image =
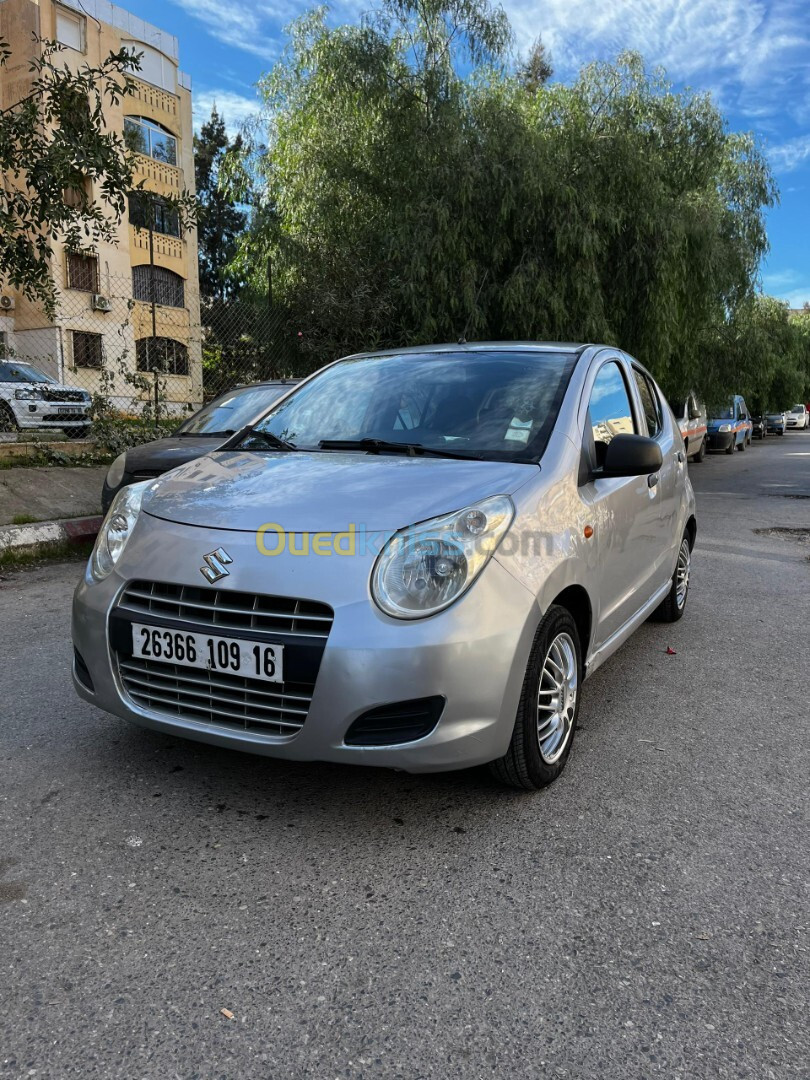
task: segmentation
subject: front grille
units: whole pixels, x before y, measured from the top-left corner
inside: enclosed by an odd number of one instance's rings
[[[274,736],[292,736],[300,730],[306,718],[314,689],[313,685],[292,683],[274,684],[221,672],[214,672],[127,656],[118,655],[118,665],[121,681],[128,695],[137,705],[152,711],[211,724],[220,729],[245,731]]]
[[[83,391],[61,390],[56,390],[48,388],[43,388],[43,399],[50,402],[85,402],[87,399]]]
[[[140,615],[154,615],[202,625],[239,630],[262,631],[327,640],[334,614],[328,605],[314,601],[159,582],[133,581],[126,588],[118,604],[119,610]]]
[[[220,730],[253,732],[274,738],[294,736],[303,726],[308,713],[323,652],[333,619],[333,610],[327,605],[316,601],[141,580],[128,583],[110,618],[110,638],[123,688],[133,703],[150,711],[212,725]],[[252,640],[272,640],[284,645],[284,683],[274,683],[231,673],[198,669],[132,655],[131,621],[142,621],[164,626],[181,625],[194,630],[210,629],[226,636],[244,635]]]
[[[59,424],[71,423],[79,421],[86,422],[86,417],[84,413],[78,412],[70,414],[61,414],[51,413],[42,415],[38,419],[44,422],[53,422]]]

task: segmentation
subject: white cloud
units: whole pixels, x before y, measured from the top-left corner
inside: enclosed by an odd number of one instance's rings
[[[518,47],[525,49],[539,33],[550,48],[558,75],[568,79],[585,63],[593,59],[609,59],[625,48],[640,51],[649,64],[664,66],[672,80],[713,91],[722,103],[757,117],[784,112],[790,101],[805,102],[810,86],[810,67],[806,61],[810,37],[805,0],[646,0],[573,0],[504,0],[515,29]]]
[[[224,118],[229,137],[233,137],[246,119],[257,112],[259,108],[258,97],[248,97],[223,89],[196,88],[193,97],[193,111],[194,127],[196,131],[208,120],[215,104],[219,114]]]
[[[791,171],[810,159],[810,134],[805,134],[769,149],[769,158],[776,172],[787,172]]]
[[[806,272],[790,268],[764,273],[762,282],[763,290],[767,295],[776,297],[788,303],[791,308],[801,308],[805,302],[810,302],[810,280]]]

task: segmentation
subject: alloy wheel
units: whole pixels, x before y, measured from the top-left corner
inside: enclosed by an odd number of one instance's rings
[[[576,648],[570,635],[564,632],[557,635],[551,643],[543,661],[537,698],[537,736],[540,756],[547,765],[553,765],[563,754],[572,734],[579,683],[579,674]]]
[[[680,611],[685,604],[688,590],[691,565],[691,553],[688,539],[684,538],[680,547],[676,569],[675,596],[677,606]]]

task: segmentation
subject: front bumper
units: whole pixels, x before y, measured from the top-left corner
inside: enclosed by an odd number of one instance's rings
[[[728,432],[708,431],[708,445],[711,450],[727,450],[736,440],[736,432]]]
[[[143,513],[114,573],[99,584],[86,575],[75,592],[73,612],[73,640],[92,681],[92,691],[73,673],[78,695],[105,710],[141,726],[230,748],[301,761],[317,760],[392,767],[414,772],[440,771],[478,765],[503,756],[509,744],[530,649],[540,614],[533,595],[493,559],[462,600],[434,617],[409,622],[388,618],[377,609],[369,594],[369,578],[375,555],[297,556],[286,552],[272,557],[259,555],[253,533],[208,531],[157,520]],[[229,590],[317,600],[332,607],[335,616],[320,663],[309,709],[301,730],[291,737],[274,736],[142,708],[127,696],[119,674],[117,656],[110,643],[110,617],[128,580],[143,578],[193,586],[206,585],[198,570],[204,553],[222,545],[233,559],[230,576],[215,587],[224,594]],[[366,711],[382,705],[438,695],[447,700],[435,730],[417,741],[382,747],[345,746],[344,737],[352,722]],[[285,644],[285,663],[295,660],[296,643],[276,639]],[[238,631],[221,628],[213,631],[239,637]]]

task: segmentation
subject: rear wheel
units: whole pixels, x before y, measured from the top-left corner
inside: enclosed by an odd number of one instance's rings
[[[691,567],[691,546],[688,534],[685,533],[680,546],[675,570],[672,577],[670,591],[665,599],[654,612],[653,617],[655,621],[668,622],[676,622],[683,616],[687,602]]]
[[[692,458],[693,461],[699,463],[703,461],[705,456],[705,438],[701,440],[699,448]]]
[[[582,667],[581,649],[577,627],[570,613],[562,606],[552,605],[537,630],[528,663],[510,745],[505,756],[490,764],[494,776],[504,784],[526,790],[537,790],[551,783],[563,770],[572,744],[579,708]]]

